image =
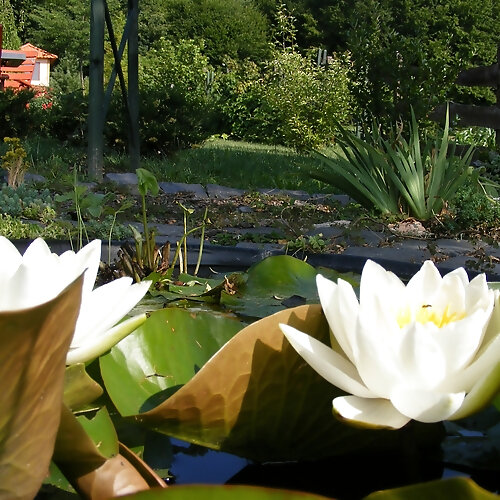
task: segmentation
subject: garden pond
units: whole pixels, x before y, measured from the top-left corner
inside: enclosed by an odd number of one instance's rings
[[[423,483],[401,493],[385,492],[380,498],[489,498],[480,487],[495,493],[500,490],[500,414],[494,404],[475,416],[460,421],[431,424],[411,422],[399,430],[373,430],[351,427],[332,416],[331,401],[343,392],[329,384],[304,362],[284,339],[277,324],[287,323],[325,342],[329,342],[328,326],[320,308],[315,279],[318,272],[335,281],[340,277],[359,288],[359,275],[312,267],[304,261],[284,255],[269,257],[244,272],[220,274],[205,279],[181,273],[175,280],[159,281],[152,292],[129,314],[148,311],[146,322],[107,353],[86,367],[74,365],[66,379],[65,402],[73,396],[71,408],[87,431],[102,448],[114,451],[117,439],[141,457],[170,485],[205,484],[252,485],[303,491],[340,499],[362,498],[376,491]],[[55,470],[51,478],[39,494],[39,498],[59,498],[70,487]],[[186,498],[212,498],[201,490]],[[247,498],[267,498],[266,493],[258,490]],[[105,391],[96,400],[97,382]],[[213,497],[225,498],[222,489]]]

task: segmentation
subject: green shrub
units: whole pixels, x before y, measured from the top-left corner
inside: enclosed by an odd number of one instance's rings
[[[336,131],[336,122],[346,123],[351,113],[351,98],[348,75],[349,61],[348,57],[334,59],[327,69],[316,66],[312,59],[290,50],[276,50],[273,57],[265,66],[261,74],[253,74],[253,79],[234,86],[234,96],[228,98],[222,105],[228,121],[231,125],[231,133],[238,138],[251,141],[285,145],[300,148],[311,148],[326,144],[332,141]]]
[[[209,129],[212,101],[206,87],[207,73],[210,69],[207,58],[202,53],[202,47],[192,41],[181,40],[177,45],[162,37],[140,62],[141,114],[141,132],[143,151],[166,152],[185,147],[197,142],[210,135]]]
[[[458,231],[462,230],[487,229],[497,227],[500,219],[500,204],[496,201],[489,197],[483,192],[477,189],[476,185],[472,183],[468,183],[458,191],[449,207],[449,217],[447,221],[447,225],[451,230]]]
[[[33,90],[23,90],[15,92],[10,88],[6,88],[4,91],[0,92],[0,103],[1,131],[2,136],[6,136],[23,138],[29,135],[33,129],[33,124],[31,119],[30,106],[30,102],[34,95]]]

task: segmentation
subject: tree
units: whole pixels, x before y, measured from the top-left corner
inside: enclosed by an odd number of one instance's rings
[[[13,10],[9,0],[0,0],[0,23],[3,27],[3,48],[8,49],[12,49],[16,50],[20,47],[21,43],[17,33],[14,16]]]
[[[493,64],[500,35],[500,9],[498,0],[486,0],[482,2],[470,0],[355,0],[287,0],[286,5],[297,20],[297,43],[301,48],[312,47],[327,49],[330,53],[348,50],[352,56],[354,85],[353,90],[364,122],[371,114],[386,122],[392,122],[404,115],[407,119],[411,105],[419,118],[425,116],[436,104],[455,99],[465,102],[493,102],[494,96],[489,89],[459,87],[454,82],[459,71],[467,67]],[[273,2],[275,13],[281,0],[255,0],[268,13]]]
[[[261,60],[268,52],[268,26],[266,18],[255,6],[251,0],[142,0],[139,33],[141,44],[141,50],[144,54],[161,35],[173,41],[192,39],[204,43],[204,52],[209,58],[212,64],[219,64],[227,57],[238,59],[249,58],[255,60]]]

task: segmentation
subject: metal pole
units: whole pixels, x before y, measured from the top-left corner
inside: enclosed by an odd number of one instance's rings
[[[131,166],[133,170],[139,168],[140,164],[139,123],[139,94],[138,71],[138,6],[139,0],[128,0],[128,15],[130,18],[130,28],[128,42],[128,106],[130,123],[129,134],[129,151]]]
[[[103,146],[104,112],[103,108],[104,92],[103,86],[104,50],[105,0],[91,0],[90,33],[90,57],[89,80],[89,103],[88,126],[88,173],[89,179],[99,182],[103,180]]]
[[[3,37],[3,26],[4,25],[0,24],[0,68],[2,65],[2,57]],[[1,73],[1,69],[0,72],[0,91],[4,90],[4,78],[3,80]]]
[[[496,85],[496,107],[500,108],[500,43],[497,48],[497,59],[496,64],[497,62]],[[500,129],[495,129],[495,146],[500,150]]]

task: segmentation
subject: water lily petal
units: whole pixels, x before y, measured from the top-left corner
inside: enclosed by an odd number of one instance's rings
[[[471,280],[467,287],[466,304],[466,310],[470,310],[474,305],[478,308],[487,309],[491,300],[491,296],[496,294],[491,290],[489,290],[488,285],[485,274],[480,274]]]
[[[409,281],[406,287],[406,291],[408,295],[408,300],[413,303],[423,304],[425,300],[427,300],[434,295],[435,291],[440,286],[442,279],[438,269],[436,267],[433,262],[428,260],[424,262],[424,263],[420,269]]]
[[[454,392],[463,391],[467,392],[471,391],[475,384],[485,376],[494,368],[499,359],[500,345],[500,335],[498,335],[491,340],[487,346],[473,362],[462,370],[453,374],[440,386],[440,390]]]
[[[55,265],[51,257],[43,261],[43,257],[36,266],[28,264],[24,262],[19,266],[7,284],[3,284],[8,287],[8,294],[4,295],[1,306],[2,310],[17,310],[35,306],[46,302],[54,298],[66,287],[68,283],[73,281],[84,271],[81,269],[73,269],[68,273],[64,272]]]
[[[382,296],[390,311],[393,307],[397,307],[405,291],[405,287],[401,280],[393,273],[384,269],[383,267],[371,260],[367,260],[363,268],[360,283],[360,305],[369,310],[371,301]]]
[[[120,320],[139,302],[149,289],[150,281],[144,281],[136,284],[132,284],[132,278],[124,277],[106,284],[92,291],[92,293],[82,297],[82,305],[80,315],[77,322],[75,333],[72,343],[72,347],[78,347],[93,337],[99,337],[101,333],[115,325]]]
[[[432,296],[428,297],[429,304],[438,316],[445,316],[451,318],[455,316],[460,317],[466,313],[465,305],[466,299],[466,287],[463,283],[463,278],[460,273],[451,272],[444,277]],[[421,306],[418,303],[417,307]]]
[[[409,390],[405,387],[394,389],[390,399],[395,408],[405,415],[412,419],[422,422],[428,423],[441,421],[447,419],[457,411],[463,403],[465,396],[465,392],[455,393],[439,393],[435,391],[416,390]]]
[[[87,270],[85,272],[82,294],[84,296],[93,290],[99,268],[101,256],[101,240],[93,240],[75,254],[73,251],[67,251],[60,255],[59,260],[60,265],[68,268],[77,267]]]
[[[315,371],[333,385],[349,393],[368,398],[376,396],[372,392],[368,390],[361,380],[354,366],[346,359],[321,342],[306,334],[288,325],[280,324],[280,328],[290,343],[298,353]]]
[[[326,278],[318,274],[316,278],[318,292],[322,308],[335,338],[341,348],[349,359],[353,362],[352,341],[358,314],[359,304],[356,295],[351,285],[340,278],[337,284]]]
[[[346,420],[350,423],[362,427],[399,429],[411,420],[395,409],[391,402],[385,399],[369,399],[353,396],[337,397],[333,401],[333,411],[339,417]]]
[[[476,353],[481,346],[491,313],[491,307],[489,311],[478,310],[459,321],[451,322],[445,326],[437,330],[434,335],[435,339],[446,359],[447,373],[453,373],[463,369],[475,358]]]
[[[378,397],[387,398],[393,385],[397,383],[400,372],[397,360],[398,350],[398,345],[401,339],[400,331],[395,322],[393,324],[373,321],[375,316],[384,317],[384,311],[383,298],[371,301],[372,310],[370,315],[364,315],[362,309],[358,318],[358,324],[355,331],[356,339],[354,352],[355,360],[355,365],[364,384]],[[379,313],[375,312],[378,306]]]
[[[0,236],[0,255],[3,257],[0,260],[0,274],[3,275],[4,271],[9,271],[14,272],[16,268],[20,265],[22,261],[22,257],[14,244],[10,240],[3,236]]]
[[[80,347],[70,347],[66,360],[66,364],[70,365],[78,363],[84,363],[94,359],[106,352],[117,343],[131,333],[143,323],[147,319],[146,314],[141,314],[126,320],[112,328],[106,331],[97,337],[95,336],[86,340],[85,344]]]
[[[401,331],[401,341],[399,344],[399,349],[395,357],[399,374],[395,383],[408,388],[431,389],[435,387],[444,380],[447,374],[446,357],[444,352],[437,340],[437,336],[441,333],[438,327],[432,323],[422,324],[414,321]]]
[[[459,409],[447,419],[454,420],[464,418],[485,408],[498,393],[500,389],[500,362],[498,362],[494,368],[486,373],[482,378],[478,380],[470,392],[466,396],[463,403]]]

